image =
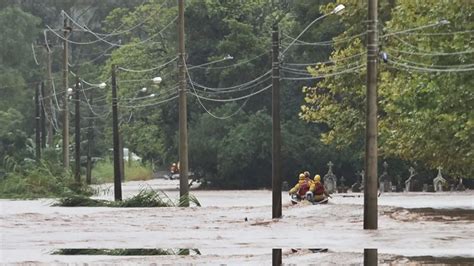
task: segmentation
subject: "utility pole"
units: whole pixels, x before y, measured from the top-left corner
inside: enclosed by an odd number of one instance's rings
[[[377,266],[378,264],[378,250],[376,249],[364,249],[364,266]]]
[[[118,124],[118,101],[117,96],[116,73],[116,67],[113,63],[111,68],[112,88],[112,111],[113,119],[112,123],[113,123],[113,136],[114,170],[114,195],[115,201],[121,201],[122,199],[121,177],[120,154],[120,144]]]
[[[41,99],[40,103],[41,111],[41,117],[40,121],[41,131],[41,146],[43,149],[46,148],[46,113],[44,101],[45,92],[44,87],[44,82],[41,82],[41,92],[40,90],[41,95],[40,99]]]
[[[91,156],[92,158],[92,150],[94,137],[93,126],[94,128],[94,123],[92,118],[89,119],[88,130],[88,139],[87,156],[86,177],[86,182],[89,186],[91,183],[91,179],[92,161]],[[89,100],[90,105],[93,105],[93,95],[91,91],[90,95]],[[91,113],[90,117],[94,117],[92,116],[94,115],[91,110],[90,115]]]
[[[80,117],[80,82],[79,77],[76,77],[75,94],[75,176],[75,181],[79,184],[81,180],[81,174],[80,167],[81,169],[80,158],[80,144],[81,138]]]
[[[366,132],[365,167],[367,175],[365,179],[364,190],[364,229],[377,229],[378,225],[377,189],[378,176],[377,173],[377,88],[377,61],[378,45],[377,22],[377,0],[369,0],[368,5],[368,24],[367,57],[367,81]]]
[[[47,137],[47,141],[48,147],[52,148],[53,146],[53,106],[52,97],[58,97],[55,95],[53,95],[52,84],[52,66],[51,51],[49,48],[48,44],[46,44],[47,50],[47,64],[48,86],[48,98],[45,110],[46,115],[50,117],[49,118],[47,122],[47,132],[48,130]]]
[[[68,39],[71,29],[68,24],[68,20],[66,17],[64,20],[64,29],[63,35],[64,33],[63,48],[63,86],[65,93],[63,99],[63,109],[62,107],[63,119],[62,137],[63,143],[62,147],[63,155],[63,166],[66,171],[69,169],[69,122],[68,93],[67,93],[69,85],[68,80]]]
[[[280,117],[280,94],[279,51],[279,31],[278,24],[274,23],[272,30],[272,218],[282,218],[282,205],[281,192],[282,188],[281,175],[281,140]]]
[[[188,152],[187,129],[187,110],[186,87],[185,58],[185,42],[184,19],[184,0],[178,0],[178,47],[178,67],[179,89],[179,156],[180,188],[180,197],[187,196],[189,192],[188,183]],[[189,201],[186,200],[184,206],[189,206]]]
[[[123,136],[120,131],[120,124],[119,127],[119,150],[120,166],[121,172],[120,170],[121,175],[120,178],[121,182],[125,182],[125,173],[124,164],[125,166],[124,159],[124,147]]]
[[[36,156],[36,161],[39,162],[41,158],[41,121],[40,94],[40,84],[36,84],[35,93],[35,138],[36,146],[35,144]]]

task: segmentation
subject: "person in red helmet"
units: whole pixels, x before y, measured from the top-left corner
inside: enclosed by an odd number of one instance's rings
[[[296,199],[296,200],[300,200],[304,198],[307,192],[309,191],[310,187],[310,182],[306,181],[306,176],[302,172],[299,176],[299,179],[297,184],[289,191],[289,195]]]
[[[173,176],[173,174],[177,174],[179,170],[177,165],[176,163],[172,163],[171,167],[170,168],[170,172]]]
[[[308,192],[306,196],[306,197],[309,201],[316,202],[327,202],[326,197],[330,197],[330,195],[326,192],[322,183],[321,184],[321,179],[320,175],[315,175],[314,180],[311,184]]]

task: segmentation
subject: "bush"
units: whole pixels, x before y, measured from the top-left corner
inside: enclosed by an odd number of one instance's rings
[[[30,198],[59,197],[72,194],[92,195],[91,190],[86,186],[82,184],[77,184],[69,173],[58,175],[53,174],[46,164],[42,163],[34,167],[25,169],[20,172],[9,172],[0,182],[0,198]]]
[[[92,199],[81,195],[70,195],[64,198],[60,199],[58,203],[52,205],[54,206],[71,207],[124,207],[179,207],[183,206],[188,202],[200,207],[201,205],[195,196],[191,195],[180,197],[177,202],[175,202],[169,198],[167,194],[161,191],[155,190],[151,188],[142,188],[137,195],[122,201],[109,201]]]

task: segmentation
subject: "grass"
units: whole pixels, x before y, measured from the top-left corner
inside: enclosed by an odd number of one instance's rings
[[[52,206],[71,207],[121,207],[125,208],[130,207],[179,207],[184,206],[188,202],[196,206],[200,207],[201,205],[197,198],[193,195],[183,196],[175,202],[165,193],[162,191],[155,190],[149,187],[145,188],[142,188],[137,195],[122,201],[111,201],[92,199],[83,195],[71,195],[62,198],[55,204]]]
[[[53,252],[52,251],[52,255],[97,255],[120,256],[146,256],[169,255],[189,255],[191,250],[187,249],[180,249],[176,251],[169,249],[108,249],[60,249]],[[200,251],[197,249],[192,249],[197,255],[201,255]]]
[[[152,178],[153,174],[151,167],[147,165],[144,165],[139,162],[133,161],[129,164],[128,162],[124,162],[125,176],[125,180],[129,181],[148,180]],[[92,181],[97,184],[113,182],[114,176],[114,169],[113,162],[109,160],[100,161],[96,164],[92,170]]]

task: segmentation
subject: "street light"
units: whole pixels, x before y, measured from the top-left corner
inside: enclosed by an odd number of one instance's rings
[[[281,54],[283,55],[308,29],[315,23],[320,20],[332,14],[336,14],[341,12],[341,11],[345,9],[345,6],[342,4],[340,4],[336,6],[331,12],[321,16],[315,19],[305,28],[303,30],[297,37],[293,39],[293,40],[284,50]]]
[[[340,5],[337,5],[331,13],[334,14],[336,14],[340,12],[345,9],[345,6],[342,4],[338,4]]]
[[[153,83],[158,84],[160,84],[162,82],[162,78],[160,77],[155,77],[152,79]]]
[[[97,86],[101,89],[104,89],[106,87],[106,83],[104,82],[101,83]]]

